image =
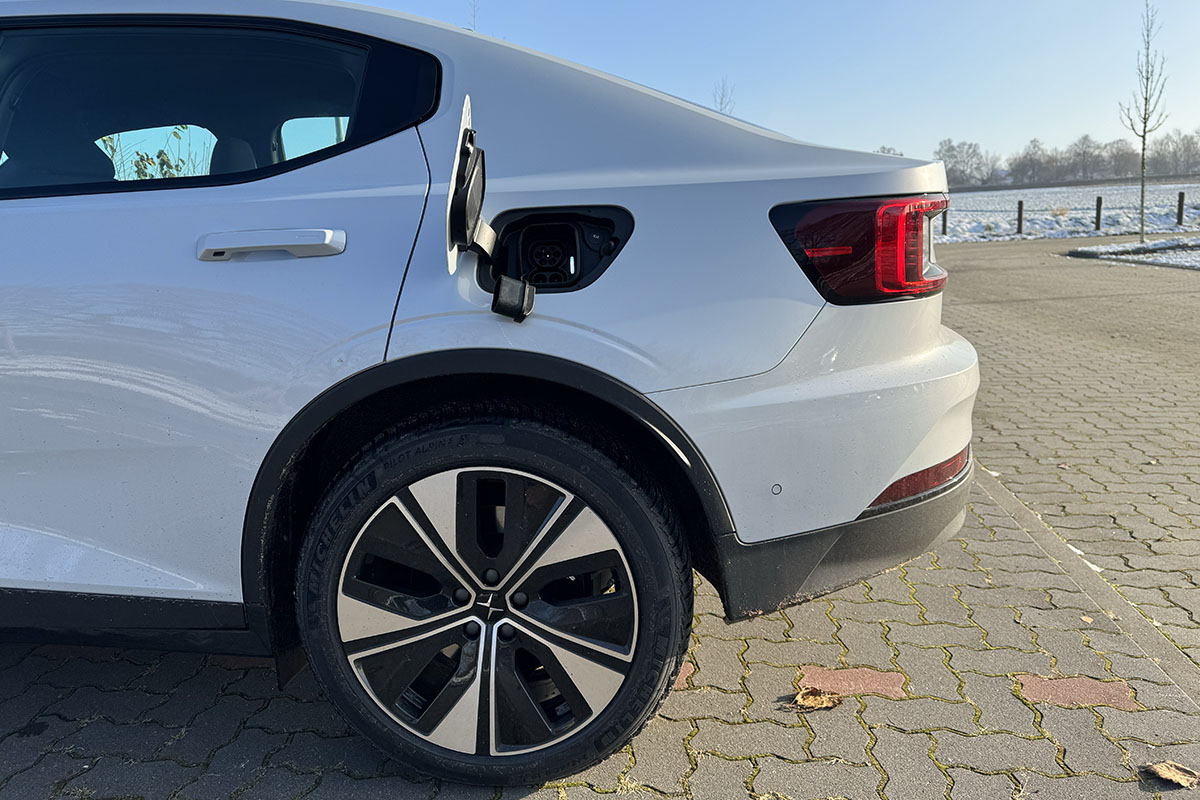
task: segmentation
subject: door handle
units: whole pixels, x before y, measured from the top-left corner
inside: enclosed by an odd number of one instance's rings
[[[281,229],[222,232],[207,234],[200,239],[197,252],[198,259],[204,261],[228,261],[235,255],[257,252],[282,251],[299,258],[340,255],[345,249],[347,236],[344,230],[324,229]]]

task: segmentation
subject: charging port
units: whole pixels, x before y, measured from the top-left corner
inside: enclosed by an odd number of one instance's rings
[[[489,292],[494,291],[498,276],[503,276],[526,281],[534,286],[539,294],[579,290],[593,283],[615,259],[633,232],[633,217],[623,208],[607,206],[589,207],[558,207],[513,210],[499,215],[492,224],[497,231],[497,243],[492,265],[481,265],[478,275],[480,285]]]

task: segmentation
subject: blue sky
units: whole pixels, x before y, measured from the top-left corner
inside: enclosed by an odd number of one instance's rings
[[[860,0],[606,0],[602,3],[573,0],[479,0],[478,31],[591,66],[709,106],[713,87],[724,75],[734,87],[734,115],[807,141],[870,150],[886,144],[916,157],[930,157],[939,139],[969,140],[1006,157],[1036,136],[1048,146],[1064,147],[1084,132],[1104,141],[1123,136],[1116,105],[1132,91],[1142,3],[1137,0],[1011,0],[1001,3],[955,0],[900,2]],[[1195,131],[1200,125],[1200,0],[1159,0],[1161,32],[1155,44],[1167,58],[1167,127]],[[363,0],[462,26],[470,24],[470,0]]]

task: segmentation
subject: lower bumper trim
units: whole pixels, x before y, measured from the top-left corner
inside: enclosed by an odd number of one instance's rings
[[[726,617],[731,621],[770,612],[847,586],[916,558],[957,533],[963,523],[975,466],[971,463],[947,486],[913,503],[828,528],[748,545],[731,533],[717,538],[717,553]]]

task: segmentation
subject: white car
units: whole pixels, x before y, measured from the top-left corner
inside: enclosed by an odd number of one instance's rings
[[[940,322],[945,274],[935,263],[928,221],[947,205],[941,165],[807,145],[606,75],[431,21],[352,5],[290,0],[9,0],[0,7],[0,478],[0,625],[6,638],[125,643],[275,656],[284,681],[308,661],[329,698],[358,730],[413,769],[457,780],[523,784],[579,771],[624,745],[656,710],[680,666],[692,621],[693,566],[718,588],[730,621],[766,612],[859,580],[918,555],[961,526],[970,481],[971,413],[978,382],[975,350]]]

